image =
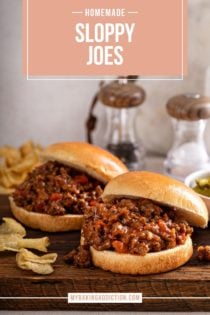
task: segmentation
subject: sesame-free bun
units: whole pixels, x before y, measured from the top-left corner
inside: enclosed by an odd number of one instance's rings
[[[64,143],[57,143],[46,148],[42,155],[43,162],[52,161],[57,161],[63,164],[76,168],[76,169],[86,173],[104,183],[108,181],[113,177],[128,171],[125,165],[117,158],[110,153],[98,147],[86,143],[74,142]],[[32,228],[50,232],[61,232],[73,230],[78,230],[81,228],[83,220],[83,215],[78,215],[72,214],[56,216],[29,211],[16,205],[12,197],[10,197],[10,202],[11,210],[16,219],[25,225]]]
[[[174,248],[158,252],[149,253],[144,256],[127,254],[120,254],[113,251],[98,251],[92,247],[90,248],[93,262],[95,266],[99,267],[105,270],[111,271],[116,273],[127,274],[138,274],[142,275],[160,273],[169,271],[175,269],[184,264],[191,258],[193,251],[192,240],[188,235],[186,242],[182,245],[177,246]]]
[[[107,151],[99,147],[83,142],[66,142],[64,143],[60,143],[54,144],[45,149],[46,150],[42,153],[42,157],[44,161],[57,161],[69,166],[73,167],[88,174],[93,177],[104,183],[107,183],[111,179],[119,175],[128,171],[127,167],[116,157]]]
[[[170,207],[173,207],[178,215],[187,221],[190,225],[203,228],[207,227],[208,221],[208,212],[204,202],[202,200],[193,190],[177,180],[171,178],[160,174],[144,171],[140,172],[131,172],[120,175],[110,181],[105,188],[102,197],[105,202],[108,202],[122,197],[134,199],[141,198],[145,198]]]
[[[140,172],[129,172],[112,179],[106,186],[102,197],[105,202],[109,202],[115,199],[122,198],[136,199],[141,198],[148,199],[161,205],[165,205],[171,207],[177,212],[177,216],[179,216],[186,220],[191,225],[202,227],[206,227],[208,220],[208,213],[205,205],[193,190],[189,188],[182,183],[166,176],[149,172],[144,171]],[[193,251],[192,241],[190,236],[188,235],[184,244],[177,246],[173,248],[156,252],[149,252],[144,256],[125,253],[119,253],[110,250],[100,251],[95,249],[94,244],[90,247],[93,264],[103,269],[117,273],[126,274],[141,274],[139,275],[153,274],[165,272],[175,269],[184,264],[191,258]],[[83,237],[80,244],[84,243]]]
[[[78,230],[81,228],[83,220],[83,215],[71,215],[53,216],[51,215],[34,212],[30,212],[16,205],[12,197],[10,196],[9,198],[11,210],[15,218],[26,226],[31,227],[29,228],[37,229],[48,232],[64,232],[72,230]]]

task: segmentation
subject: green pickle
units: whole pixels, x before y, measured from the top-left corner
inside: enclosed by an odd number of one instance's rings
[[[193,188],[195,192],[199,193],[200,194],[205,196],[210,197],[210,177],[206,178],[197,179],[196,182],[197,185]]]

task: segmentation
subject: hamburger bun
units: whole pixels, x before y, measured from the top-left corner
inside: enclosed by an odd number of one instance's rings
[[[64,232],[72,230],[78,230],[80,229],[82,225],[83,217],[82,215],[70,215],[54,216],[46,214],[31,212],[28,211],[23,208],[17,206],[14,201],[12,197],[10,195],[9,199],[12,212],[15,218],[26,226],[31,227],[29,228],[37,229],[48,232]]]
[[[203,228],[207,227],[208,221],[208,212],[204,202],[202,200],[193,190],[181,182],[161,174],[144,171],[140,172],[131,172],[123,174],[115,178],[106,185],[102,197],[105,202],[109,202],[116,198],[122,198],[122,197],[134,199],[140,198],[144,198],[176,209],[177,214],[188,222],[192,226]]]
[[[128,171],[127,167],[117,158],[110,153],[96,146],[80,142],[67,142],[65,143],[59,143],[51,145],[44,150],[41,157],[43,163],[50,161],[56,161],[86,173],[92,177],[106,184],[109,180],[118,175]],[[50,232],[60,232],[72,230],[78,230],[81,228],[83,220],[83,215],[78,215],[72,214],[56,216],[34,212],[30,212],[16,205],[12,197],[9,197],[11,210],[16,219],[25,225],[32,228]]]
[[[123,173],[128,172],[127,167],[116,157],[109,152],[99,147],[83,142],[67,142],[65,143],[60,143],[54,144],[50,146],[43,152],[41,156],[44,162],[49,161],[56,161],[84,172],[102,182],[102,183],[106,183],[113,178]]]
[[[126,274],[139,274],[144,275],[149,274],[153,274],[165,272],[175,269],[184,264],[192,257],[193,251],[192,241],[190,237],[188,237],[185,243],[174,248],[158,252],[149,253],[144,256],[127,254],[120,254],[113,251],[98,251],[92,247],[90,248],[92,259],[94,265],[103,269],[117,273]]]
[[[185,220],[190,224],[194,226],[205,228],[208,222],[208,212],[206,206],[193,190],[187,187],[180,182],[166,176],[154,173],[142,171],[144,172],[131,172],[118,176],[110,181],[105,188],[102,197],[105,202],[110,202],[115,199],[124,198],[134,199],[143,198],[148,199],[157,203],[174,208],[178,216]],[[129,254],[119,253],[107,250],[103,251],[96,250],[93,246],[90,248],[92,259],[94,265],[103,269],[118,273],[127,274],[152,274],[164,272],[174,269],[186,263],[192,255],[193,251],[192,239],[188,235],[185,243],[174,248],[157,252],[150,252],[143,256]],[[84,244],[84,238],[80,242]]]

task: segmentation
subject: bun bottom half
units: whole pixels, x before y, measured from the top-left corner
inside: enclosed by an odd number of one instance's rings
[[[15,218],[26,226],[34,229],[38,229],[47,232],[64,232],[74,230],[80,230],[83,222],[83,215],[69,215],[53,216],[46,214],[31,212],[28,211],[23,208],[17,206],[14,201],[12,197],[9,197],[10,202],[11,210]]]
[[[185,243],[174,248],[158,252],[146,254],[145,256],[141,256],[128,254],[121,254],[111,251],[98,251],[92,247],[90,248],[93,262],[94,265],[108,271],[111,271],[115,273],[127,274],[136,275],[144,275],[160,273],[169,271],[175,269],[184,264],[190,259],[193,253],[193,247],[191,238],[188,236]]]

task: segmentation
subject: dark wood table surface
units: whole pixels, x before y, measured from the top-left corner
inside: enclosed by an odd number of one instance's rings
[[[20,270],[16,265],[15,258],[15,254],[10,252],[0,252],[0,310],[64,310],[109,311],[107,310],[117,311],[124,310],[131,311],[210,311],[210,263],[201,263],[194,257],[184,266],[170,272],[162,274],[146,276],[134,276],[114,274],[96,268],[86,269],[81,269],[65,264],[62,256],[79,243],[79,232],[49,234],[51,244],[49,251],[58,253],[58,258],[55,264],[55,272],[47,276],[40,276],[28,271]],[[68,304],[67,299],[68,292],[143,292],[143,304]],[[210,229],[202,230],[198,229],[194,231],[193,240],[196,247],[199,244],[210,244]],[[0,217],[11,216],[8,200],[6,196],[0,196]],[[48,235],[39,231],[35,231],[27,229],[27,237],[40,237]]]

